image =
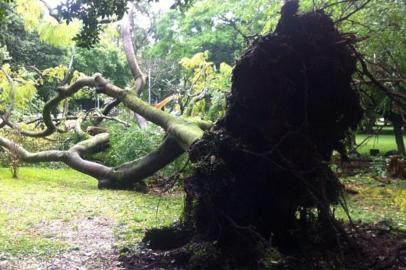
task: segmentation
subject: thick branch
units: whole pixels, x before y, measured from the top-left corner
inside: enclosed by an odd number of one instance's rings
[[[185,151],[189,150],[189,147],[203,135],[203,130],[196,125],[192,123],[185,121],[163,111],[159,110],[143,101],[133,93],[122,89],[107,82],[104,78],[96,74],[95,78],[98,91],[102,92],[121,101],[123,104],[136,113],[155,124],[163,128],[168,134],[172,135]]]
[[[175,139],[170,136],[167,136],[160,146],[156,149],[140,159],[126,163],[113,169],[112,175],[114,175],[114,178],[108,178],[100,179],[99,184],[99,188],[106,188],[129,187],[133,184],[144,179],[149,176],[153,175],[157,171],[172,162],[184,153],[184,151],[178,144]]]
[[[103,134],[99,134],[89,139],[76,144],[67,151],[62,151],[52,150],[33,153],[29,152],[21,146],[5,138],[0,137],[0,145],[13,152],[23,161],[34,163],[39,162],[63,162],[69,166],[79,171],[97,178],[106,177],[106,174],[110,174],[111,168],[89,161],[83,160],[80,155],[93,151],[102,145],[107,143],[109,139],[109,135],[105,133]]]
[[[15,143],[5,138],[1,137],[0,138],[0,145],[9,150],[15,152],[18,157],[19,158],[24,161],[35,162],[45,162],[62,161],[64,155],[64,151],[45,151],[34,153],[29,152],[22,147]]]
[[[103,116],[108,116],[113,109],[120,104],[120,100],[114,99],[114,100],[110,102],[103,108],[102,113]],[[96,118],[93,120],[93,124],[96,125],[100,124],[102,122],[103,118],[99,117],[100,118]]]
[[[36,137],[44,137],[48,136],[52,134],[56,131],[56,127],[52,119],[51,113],[54,108],[58,106],[61,101],[73,95],[82,88],[86,86],[94,86],[94,78],[90,77],[82,77],[70,86],[66,88],[67,87],[62,87],[58,89],[59,91],[57,95],[48,101],[45,105],[43,109],[43,119],[46,129],[38,132],[22,130],[17,126],[7,121],[7,125],[19,131],[23,136]]]

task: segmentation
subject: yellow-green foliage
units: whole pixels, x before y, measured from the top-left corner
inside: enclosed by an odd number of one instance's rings
[[[30,32],[34,31],[35,29],[40,23],[41,16],[43,15],[43,11],[38,1],[34,0],[17,0],[16,3],[16,10],[18,14],[22,17],[24,24],[26,30]]]
[[[190,94],[197,95],[203,91],[207,91],[207,95],[210,99],[202,99],[194,104],[193,105],[190,116],[200,116],[204,117],[208,113],[209,118],[217,118],[221,116],[224,110],[225,103],[224,100],[224,96],[228,91],[231,85],[231,79],[232,67],[222,62],[218,68],[213,63],[208,61],[208,51],[195,54],[192,58],[182,58],[180,62],[181,65],[184,69],[185,78],[189,85],[191,90]]]
[[[72,44],[73,39],[79,31],[80,27],[79,21],[75,20],[68,25],[64,23],[58,23],[55,21],[50,20],[44,22],[38,26],[38,32],[40,36],[41,40],[42,40],[53,46],[58,47],[67,47]]]
[[[40,151],[56,149],[60,149],[59,145],[61,144],[58,140],[58,135],[56,134],[51,136],[47,139],[41,138],[36,138],[24,136],[20,135],[17,131],[9,129],[2,129],[0,132],[0,136],[4,137],[17,143],[20,144],[29,151],[33,152]],[[19,127],[25,130],[34,130],[34,124],[28,125],[24,124],[20,124]]]
[[[26,30],[30,32],[36,31],[39,35],[42,40],[54,46],[59,47],[67,47],[73,44],[73,39],[79,31],[81,26],[80,22],[76,20],[72,21],[68,26],[66,23],[58,23],[55,19],[50,16],[45,15],[43,4],[37,0],[17,0],[16,5],[16,10],[23,20],[24,24]]]
[[[42,72],[42,77],[49,83],[55,83],[59,85],[64,79],[68,71],[68,67],[64,65],[58,65],[60,66],[53,67],[46,69]],[[71,98],[76,99],[92,97],[93,92],[89,92],[87,88],[83,88],[77,92]],[[82,76],[84,76],[84,74],[76,70],[74,71],[73,72],[72,77],[68,84],[72,84],[76,81]],[[45,83],[43,79],[40,79],[40,83],[43,84]],[[63,106],[62,102],[59,106]]]
[[[55,81],[59,82],[63,80],[68,70],[68,67],[64,65],[59,65],[59,66],[46,69],[42,72],[43,77],[45,77],[48,81],[49,82],[53,82]]]
[[[23,68],[22,68],[15,72],[11,70],[10,64],[5,64],[0,68],[4,71],[0,73],[0,98],[1,102],[0,105],[0,109],[4,110],[11,102],[11,93],[12,87],[6,76],[4,72],[6,72],[13,80],[16,90],[15,100],[16,108],[20,109],[24,109],[33,99],[37,91],[35,84],[35,82],[30,74]]]
[[[225,63],[221,63],[218,70],[213,63],[208,61],[208,51],[195,54],[192,58],[182,58],[180,62],[181,66],[184,68],[186,77],[190,82],[192,86],[193,93],[198,93],[205,88],[211,88],[216,90],[225,91],[229,89],[230,83],[232,67]]]

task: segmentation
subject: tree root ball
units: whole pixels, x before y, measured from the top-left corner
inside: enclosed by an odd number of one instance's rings
[[[321,11],[297,15],[297,2],[291,1],[283,7],[281,19],[275,31],[256,40],[238,62],[233,72],[232,90],[228,100],[226,115],[191,148],[190,156],[196,167],[194,175],[185,182],[186,200],[182,225],[192,232],[191,241],[216,243],[222,253],[237,265],[253,263],[261,256],[260,247],[275,246],[286,250],[296,246],[299,241],[309,241],[309,232],[323,233],[323,239],[335,239],[338,224],[330,212],[330,205],[340,202],[342,186],[327,164],[334,149],[342,149],[342,141],[350,130],[356,127],[362,115],[358,94],[351,87],[352,76],[356,67],[356,58],[351,52],[349,41],[338,31],[330,18]]]

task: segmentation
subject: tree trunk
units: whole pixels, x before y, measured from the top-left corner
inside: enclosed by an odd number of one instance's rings
[[[392,120],[394,134],[397,146],[398,153],[403,156],[406,156],[405,146],[404,141],[403,122],[401,117],[399,116],[397,117],[393,117]]]

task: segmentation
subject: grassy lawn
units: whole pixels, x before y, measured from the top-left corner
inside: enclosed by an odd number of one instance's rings
[[[343,183],[349,188],[358,192],[356,195],[347,195],[347,202],[350,214],[353,221],[372,222],[378,222],[382,220],[388,220],[392,221],[393,225],[401,229],[406,230],[406,180],[394,179],[390,184],[384,185],[370,176],[366,175],[359,175],[354,177],[349,177],[342,179]],[[337,216],[342,219],[347,220],[346,216],[342,210],[338,208],[337,212]]]
[[[388,151],[397,150],[396,142],[395,139],[394,135],[389,135],[389,134],[374,136],[369,137],[370,135],[362,134],[360,134],[356,136],[356,143],[358,144],[362,142],[368,137],[367,141],[357,149],[362,154],[369,154],[369,150],[372,149],[379,149],[381,154],[384,154],[388,152]],[[405,135],[404,140],[406,143],[406,137]]]
[[[18,179],[12,179],[9,168],[0,168],[0,259],[6,257],[22,257],[26,256],[49,257],[60,251],[76,248],[67,243],[50,239],[52,233],[40,228],[54,221],[67,223],[82,218],[91,219],[97,217],[105,217],[111,219],[114,225],[114,234],[118,240],[116,248],[135,247],[143,235],[145,229],[169,224],[177,220],[182,208],[182,195],[163,196],[147,195],[126,191],[98,190],[95,180],[75,171],[66,169],[20,168]]]
[[[70,226],[78,219],[91,219],[99,217],[107,218],[113,221],[114,233],[117,240],[116,246],[119,250],[125,247],[132,248],[136,247],[147,228],[156,227],[169,224],[177,220],[182,209],[182,195],[169,195],[162,197],[154,195],[147,195],[126,191],[97,190],[95,180],[77,172],[66,169],[21,168],[19,172],[19,179],[11,179],[9,169],[3,168],[0,173],[0,259],[9,257],[18,258],[30,256],[44,259],[53,256],[59,252],[78,248],[67,242],[56,241],[52,237],[52,230],[46,225],[55,221],[64,223]],[[390,184],[383,187],[381,183],[366,175],[344,178],[343,182],[349,187],[359,192],[357,195],[348,195],[347,201],[350,208],[350,213],[354,221],[373,222],[390,219],[398,227],[406,230],[406,181],[395,180]],[[346,219],[345,215],[342,210],[338,209],[337,216],[342,219]]]

